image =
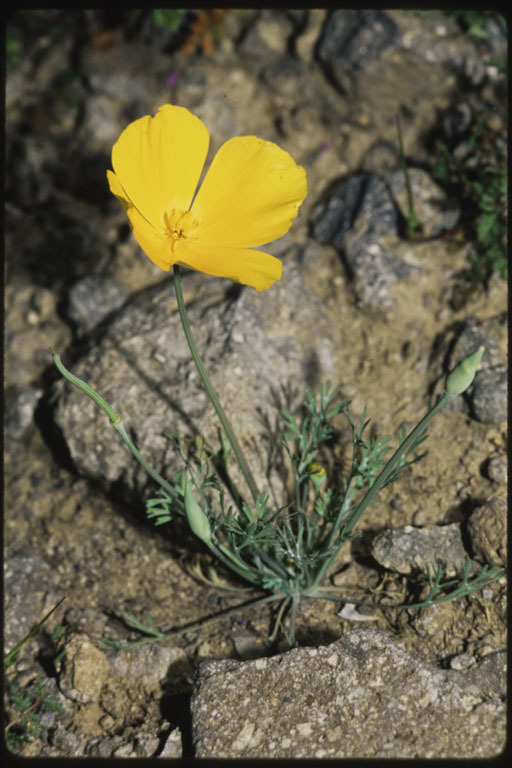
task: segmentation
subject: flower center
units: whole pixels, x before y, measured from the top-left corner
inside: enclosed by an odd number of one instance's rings
[[[185,211],[177,209],[173,209],[163,214],[164,230],[164,236],[169,239],[172,253],[176,246],[180,241],[187,240],[197,240],[197,231],[199,224],[196,220],[192,218],[191,211]]]

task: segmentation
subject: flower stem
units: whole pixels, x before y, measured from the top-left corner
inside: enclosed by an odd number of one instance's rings
[[[128,435],[121,421],[112,425],[119,435],[134,457],[145,470],[149,476],[153,478],[173,499],[178,508],[183,511],[183,505],[175,489],[148,463],[144,458]]]
[[[181,287],[181,273],[179,265],[173,265],[174,285],[180,317],[187,342],[195,364],[207,394],[210,399],[233,450],[238,464],[253,498],[256,502],[258,495],[258,490],[241,448],[209,378],[193,338],[187,315]]]
[[[128,435],[122,423],[120,415],[88,384],[81,379],[73,375],[64,365],[55,349],[51,348],[54,363],[62,376],[88,396],[109,418],[111,424],[117,432],[134,457],[154,480],[170,495],[181,510],[183,510],[183,504],[175,490],[144,458]]]

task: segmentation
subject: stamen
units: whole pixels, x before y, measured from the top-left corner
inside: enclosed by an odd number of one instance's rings
[[[185,211],[177,209],[173,209],[163,213],[163,235],[170,240],[171,249],[173,252],[177,243],[182,240],[195,240],[197,230],[199,226],[198,222],[191,218],[191,211]]]

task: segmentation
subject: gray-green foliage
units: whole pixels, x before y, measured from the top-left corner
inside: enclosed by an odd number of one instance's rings
[[[53,350],[54,361],[62,375],[86,394],[109,416],[112,424],[133,455],[160,486],[157,496],[147,502],[147,516],[158,525],[172,523],[176,517],[185,517],[190,529],[216,559],[246,583],[246,587],[265,595],[228,610],[232,611],[278,600],[279,606],[270,640],[281,630],[290,644],[295,644],[295,622],[299,603],[305,599],[329,599],[361,604],[360,600],[341,594],[323,583],[342,546],[357,534],[355,528],[362,515],[373,505],[380,490],[396,480],[404,469],[423,457],[415,453],[426,438],[428,423],[447,402],[467,389],[473,380],[484,350],[480,347],[458,363],[446,378],[444,392],[408,435],[402,430],[395,450],[389,458],[390,437],[366,437],[369,421],[365,412],[357,425],[350,413],[348,400],[340,399],[338,389],[332,390],[329,382],[315,391],[308,389],[300,413],[283,410],[283,448],[289,458],[295,480],[295,494],[280,506],[271,505],[267,496],[258,492],[245,460],[238,462],[253,501],[249,504],[230,477],[229,462],[231,451],[239,459],[240,447],[233,435],[230,439],[219,430],[220,447],[216,452],[200,438],[186,444],[183,439],[169,434],[182,461],[182,469],[169,481],[162,477],[142,456],[130,438],[117,413],[86,383],[71,374]],[[428,598],[420,604],[393,607],[420,607],[467,595],[498,579],[503,569],[485,567],[470,580],[471,564],[469,560],[461,582],[443,581],[443,570],[435,565]],[[319,459],[334,435],[334,422],[342,417],[349,421],[352,439],[352,453],[349,472],[342,478],[328,477]],[[156,631],[151,622],[147,627],[129,616],[126,623],[149,637],[141,642],[160,640],[190,628],[177,628],[168,633]],[[198,570],[197,575],[214,587],[222,585],[211,565],[206,579]],[[289,609],[289,629],[285,631],[284,618]],[[222,425],[228,423],[218,403]],[[110,647],[125,647],[110,641]],[[202,626],[214,618],[198,622]]]
[[[152,11],[153,22],[158,26],[166,28],[171,31],[176,31],[178,28],[185,13],[185,9],[156,9]]]
[[[471,265],[464,275],[471,284],[486,283],[493,272],[498,272],[504,280],[508,274],[507,244],[508,240],[508,178],[505,137],[492,130],[488,125],[486,115],[481,115],[473,122],[467,144],[468,152],[460,157],[448,143],[438,141],[433,171],[435,179],[447,188],[454,200],[458,202],[463,212],[461,223],[465,239],[474,245],[469,258]]]
[[[308,390],[300,414],[283,410],[283,446],[290,460],[295,480],[295,497],[275,509],[261,493],[252,504],[247,504],[236,490],[229,497],[220,478],[228,476],[227,457],[224,443],[216,454],[199,441],[185,451],[183,441],[173,438],[186,468],[175,476],[173,484],[178,498],[184,498],[193,487],[197,507],[201,512],[200,526],[191,528],[219,561],[255,588],[273,595],[281,604],[271,637],[284,628],[284,616],[287,609],[291,609],[287,638],[292,645],[295,637],[295,616],[300,600],[309,598],[344,599],[321,585],[342,546],[357,534],[354,529],[360,517],[374,502],[377,491],[397,479],[401,472],[426,454],[412,456],[427,437],[426,426],[422,421],[408,437],[403,430],[393,457],[387,458],[391,448],[389,437],[366,437],[369,422],[365,412],[357,424],[349,411],[349,401],[340,399],[338,389],[331,390],[328,383],[316,391]],[[325,471],[318,461],[320,451],[329,444],[334,432],[334,422],[341,416],[348,420],[352,438],[352,456],[347,476],[327,488]],[[500,577],[500,569],[485,569],[471,581],[468,570],[460,584],[451,581],[443,582],[441,569],[434,569],[432,588],[424,605],[430,605],[456,596],[467,595]],[[146,514],[158,524],[169,521],[183,510],[173,497],[160,490],[158,496],[148,501]]]
[[[7,701],[11,716],[5,726],[5,736],[7,748],[14,752],[17,745],[35,740],[40,736],[42,727],[40,721],[41,714],[46,711],[62,712],[62,707],[59,702],[46,695],[43,679],[38,675],[33,682],[23,688],[16,683],[10,683],[6,684]],[[44,616],[42,620],[32,627],[27,633],[4,657],[4,675],[7,676],[7,671],[15,662],[22,647],[37,634],[48,619],[60,605],[65,598],[61,598],[57,604]],[[63,630],[62,625],[58,625],[52,634],[52,640],[56,643]]]
[[[10,708],[14,715],[6,726],[5,733],[6,745],[11,751],[15,751],[18,744],[30,742],[39,738],[42,730],[41,719],[43,712],[51,711],[61,713],[63,710],[61,704],[56,700],[46,695],[42,678],[38,675],[32,685],[22,688],[14,682],[7,687],[7,695]]]

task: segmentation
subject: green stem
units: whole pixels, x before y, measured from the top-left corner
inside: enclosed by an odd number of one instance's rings
[[[172,498],[181,511],[185,510],[182,502],[175,490],[144,458],[129,437],[122,422],[112,424],[134,457],[145,470]]]
[[[416,216],[414,209],[412,190],[404,151],[400,119],[399,114],[396,117],[397,132],[398,136],[400,157],[405,180],[406,190],[408,202],[408,219],[407,226],[409,238],[415,233],[419,226],[419,222]]]
[[[88,396],[108,416],[111,423],[127,446],[134,457],[146,471],[173,499],[182,512],[184,510],[183,503],[173,487],[145,460],[129,437],[122,423],[120,415],[89,385],[86,382],[72,374],[63,364],[58,353],[52,348],[51,350],[54,363],[62,376]]]
[[[261,580],[258,576],[253,574],[253,569],[229,550],[229,549],[218,541],[216,545],[213,541],[205,541],[205,543],[213,554],[228,568],[236,573],[244,579],[254,584],[258,585]]]
[[[283,599],[278,611],[277,617],[274,625],[274,629],[268,639],[270,643],[274,642],[278,632],[279,628],[281,625],[283,614],[285,610],[289,605],[292,599],[289,595]]]
[[[296,645],[295,640],[295,627],[297,611],[298,605],[300,601],[300,596],[295,594],[292,598],[291,608],[291,612],[289,626],[289,632],[287,636],[287,639],[290,646]]]
[[[57,609],[66,597],[62,597],[52,609],[44,616],[42,620],[32,627],[29,631],[23,638],[11,651],[4,655],[4,669],[6,669],[13,664],[19,651],[23,645],[36,635],[47,620]]]
[[[207,394],[210,399],[233,450],[238,464],[253,498],[256,502],[258,495],[258,489],[233,430],[209,378],[193,338],[187,315],[181,287],[181,274],[179,265],[174,265],[173,269],[175,290],[181,322],[190,351]]]

